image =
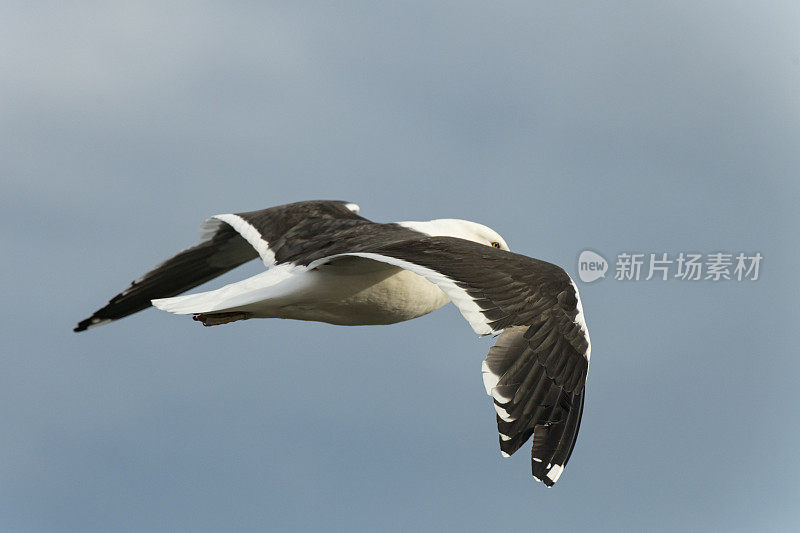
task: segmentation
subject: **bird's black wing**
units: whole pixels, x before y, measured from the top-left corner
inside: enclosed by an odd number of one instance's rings
[[[569,276],[561,268],[546,262],[461,239],[446,237],[422,237],[342,254],[367,258],[396,265],[426,277],[448,295],[476,331],[481,334],[500,334],[483,364],[484,385],[494,399],[501,449],[504,455],[513,454],[533,435],[532,473],[538,479],[550,487],[557,481],[572,452],[580,424],[590,352],[589,338],[577,289]],[[321,265],[333,257],[316,261]]]
[[[204,224],[204,234],[199,244],[183,251],[163,262],[135,281],[90,317],[81,321],[73,330],[78,332],[119,319],[149,307],[152,299],[171,297],[182,293],[216,277],[246,262],[261,256],[268,267],[275,263],[275,251],[286,245],[286,236],[295,226],[312,225],[317,221],[335,222],[340,221],[370,224],[367,220],[356,214],[358,205],[339,201],[308,201],[284,205],[256,211],[233,214],[215,215]]]

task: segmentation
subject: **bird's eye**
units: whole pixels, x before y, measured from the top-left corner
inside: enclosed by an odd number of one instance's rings
[[[501,246],[499,242],[495,241],[491,243],[491,246],[497,248],[501,248]]]

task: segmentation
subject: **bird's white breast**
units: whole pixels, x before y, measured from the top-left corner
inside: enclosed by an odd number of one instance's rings
[[[439,288],[422,277],[404,269],[362,258],[342,258],[299,275],[304,277],[304,289],[277,300],[268,300],[255,304],[247,309],[255,317],[273,317],[326,322],[341,325],[366,325],[389,324],[412,319],[429,313],[448,303],[449,299]]]

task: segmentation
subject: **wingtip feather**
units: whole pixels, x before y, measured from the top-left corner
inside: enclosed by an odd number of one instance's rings
[[[95,317],[91,317],[80,321],[74,329],[73,327],[73,332],[78,333],[84,331],[107,324],[113,321],[112,319]]]

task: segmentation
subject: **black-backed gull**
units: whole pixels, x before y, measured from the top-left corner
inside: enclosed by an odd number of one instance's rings
[[[581,418],[590,353],[590,341],[577,288],[566,272],[556,265],[511,252],[501,236],[486,226],[465,220],[441,219],[423,222],[376,223],[359,216],[357,204],[337,201],[306,201],[245,213],[216,215],[204,223],[201,242],[156,266],[75,328],[76,333],[118,319],[151,306],[177,314],[189,314],[207,326],[254,318],[287,318],[345,325],[390,324],[422,316],[452,301],[478,335],[500,335],[481,366],[486,392],[494,398],[501,453],[509,457],[532,436],[532,476],[551,487],[559,478],[574,448]],[[176,296],[259,256],[266,266],[267,271],[216,290],[183,296]]]

